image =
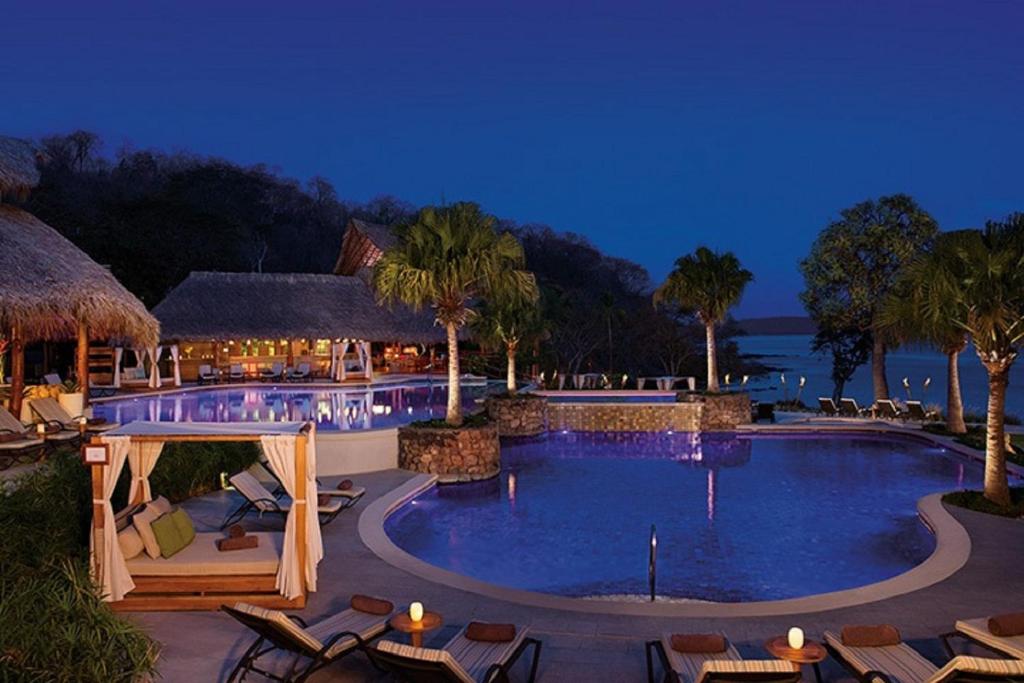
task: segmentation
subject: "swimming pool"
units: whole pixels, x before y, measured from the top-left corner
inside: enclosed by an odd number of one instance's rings
[[[544,437],[504,443],[502,473],[497,479],[470,485],[431,488],[398,510],[384,523],[387,534],[399,548],[430,564],[500,586],[572,597],[646,595],[649,530],[654,523],[658,536],[658,596],[720,602],[739,602],[793,598],[867,585],[901,574],[925,560],[934,549],[934,540],[917,518],[916,501],[929,493],[979,485],[980,467],[946,454],[945,450],[911,441],[856,435],[761,436],[617,433],[551,433]]]
[[[122,424],[138,420],[187,422],[265,422],[314,420],[321,430],[336,431],[392,428],[420,420],[444,417],[447,399],[447,383],[419,383],[349,387],[312,387],[263,385],[204,389],[116,399],[94,403],[94,415]],[[484,385],[462,385],[462,403],[466,411],[476,408],[476,401],[493,389]]]

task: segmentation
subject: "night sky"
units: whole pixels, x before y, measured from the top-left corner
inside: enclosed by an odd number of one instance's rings
[[[1024,207],[1024,2],[836,2],[580,3],[464,2],[175,2],[158,3],[0,3],[0,134],[33,137],[85,127],[102,135],[111,151],[122,145],[186,149],[247,164],[264,162],[302,180],[318,174],[330,179],[342,197],[363,200],[388,192],[416,204],[470,198],[500,216],[583,233],[606,252],[638,261],[661,279],[677,256],[701,244],[735,251],[757,277],[738,312],[745,316],[801,313],[797,264],[818,232],[839,209],[865,198],[893,192],[910,192],[948,229],[973,226]]]

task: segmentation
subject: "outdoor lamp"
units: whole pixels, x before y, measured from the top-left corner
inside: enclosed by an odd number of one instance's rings
[[[780,382],[783,384],[787,383],[786,382],[785,375],[784,373],[780,373]]]
[[[799,382],[799,387],[802,388],[805,386],[806,382],[806,378],[805,376],[801,376]]]
[[[798,650],[802,648],[804,644],[804,633],[802,629],[798,627],[791,627],[788,632],[787,639],[789,647],[793,649]]]
[[[409,607],[409,615],[411,620],[418,623],[422,621],[424,612],[423,604],[420,602],[412,602]]]
[[[902,383],[904,387],[909,388],[909,380],[907,376],[902,379]]]
[[[743,375],[742,380],[742,385],[744,386],[748,383],[749,379],[749,376],[747,375]]]

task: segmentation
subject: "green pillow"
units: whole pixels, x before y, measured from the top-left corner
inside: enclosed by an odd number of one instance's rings
[[[193,524],[187,513],[182,508],[178,508],[173,511],[164,515],[152,522],[151,527],[160,548],[161,556],[165,558],[170,558],[191,544],[195,538],[195,532]]]

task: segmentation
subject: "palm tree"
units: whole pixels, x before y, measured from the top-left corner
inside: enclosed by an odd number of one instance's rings
[[[1024,341],[1024,214],[1013,214],[1005,222],[989,222],[984,230],[967,233],[956,247],[957,265],[949,271],[937,273],[936,287],[941,292],[960,301],[964,312],[960,324],[970,336],[979,357],[988,374],[988,397],[984,496],[997,505],[1009,506],[1010,498],[1006,467],[1004,423],[1006,394],[1010,370]]]
[[[716,253],[701,245],[694,253],[681,257],[676,261],[674,269],[654,294],[654,303],[672,302],[684,309],[694,311],[705,327],[707,344],[707,390],[716,393],[719,389],[717,369],[715,326],[724,320],[729,309],[739,301],[747,284],[753,280],[753,274],[742,267],[737,257],[732,252]]]
[[[530,343],[541,338],[545,333],[544,322],[534,301],[524,300],[508,300],[503,297],[498,297],[483,306],[472,326],[474,338],[485,346],[500,347],[505,351],[507,367],[507,392],[512,396],[517,392],[516,369],[516,354],[521,345]]]
[[[948,286],[959,289],[965,275],[959,257],[959,250],[976,238],[976,231],[958,231],[939,234],[931,250],[917,257],[904,268],[891,293],[883,303],[880,312],[880,330],[901,342],[923,342],[933,346],[947,356],[947,395],[946,428],[950,433],[961,434],[966,432],[958,367],[959,355],[967,346],[967,334],[961,321],[965,320],[967,311],[962,299],[950,293]]]
[[[458,332],[475,314],[474,307],[480,299],[496,295],[510,301],[536,301],[537,288],[534,276],[523,269],[524,255],[521,245],[511,233],[499,234],[495,229],[495,218],[482,212],[475,203],[463,202],[448,206],[423,208],[413,222],[398,229],[399,243],[384,253],[374,268],[373,282],[382,303],[403,302],[417,311],[428,305],[433,308],[437,323],[445,327],[447,336],[449,387],[446,420],[451,426],[459,426],[462,422],[458,341]]]

